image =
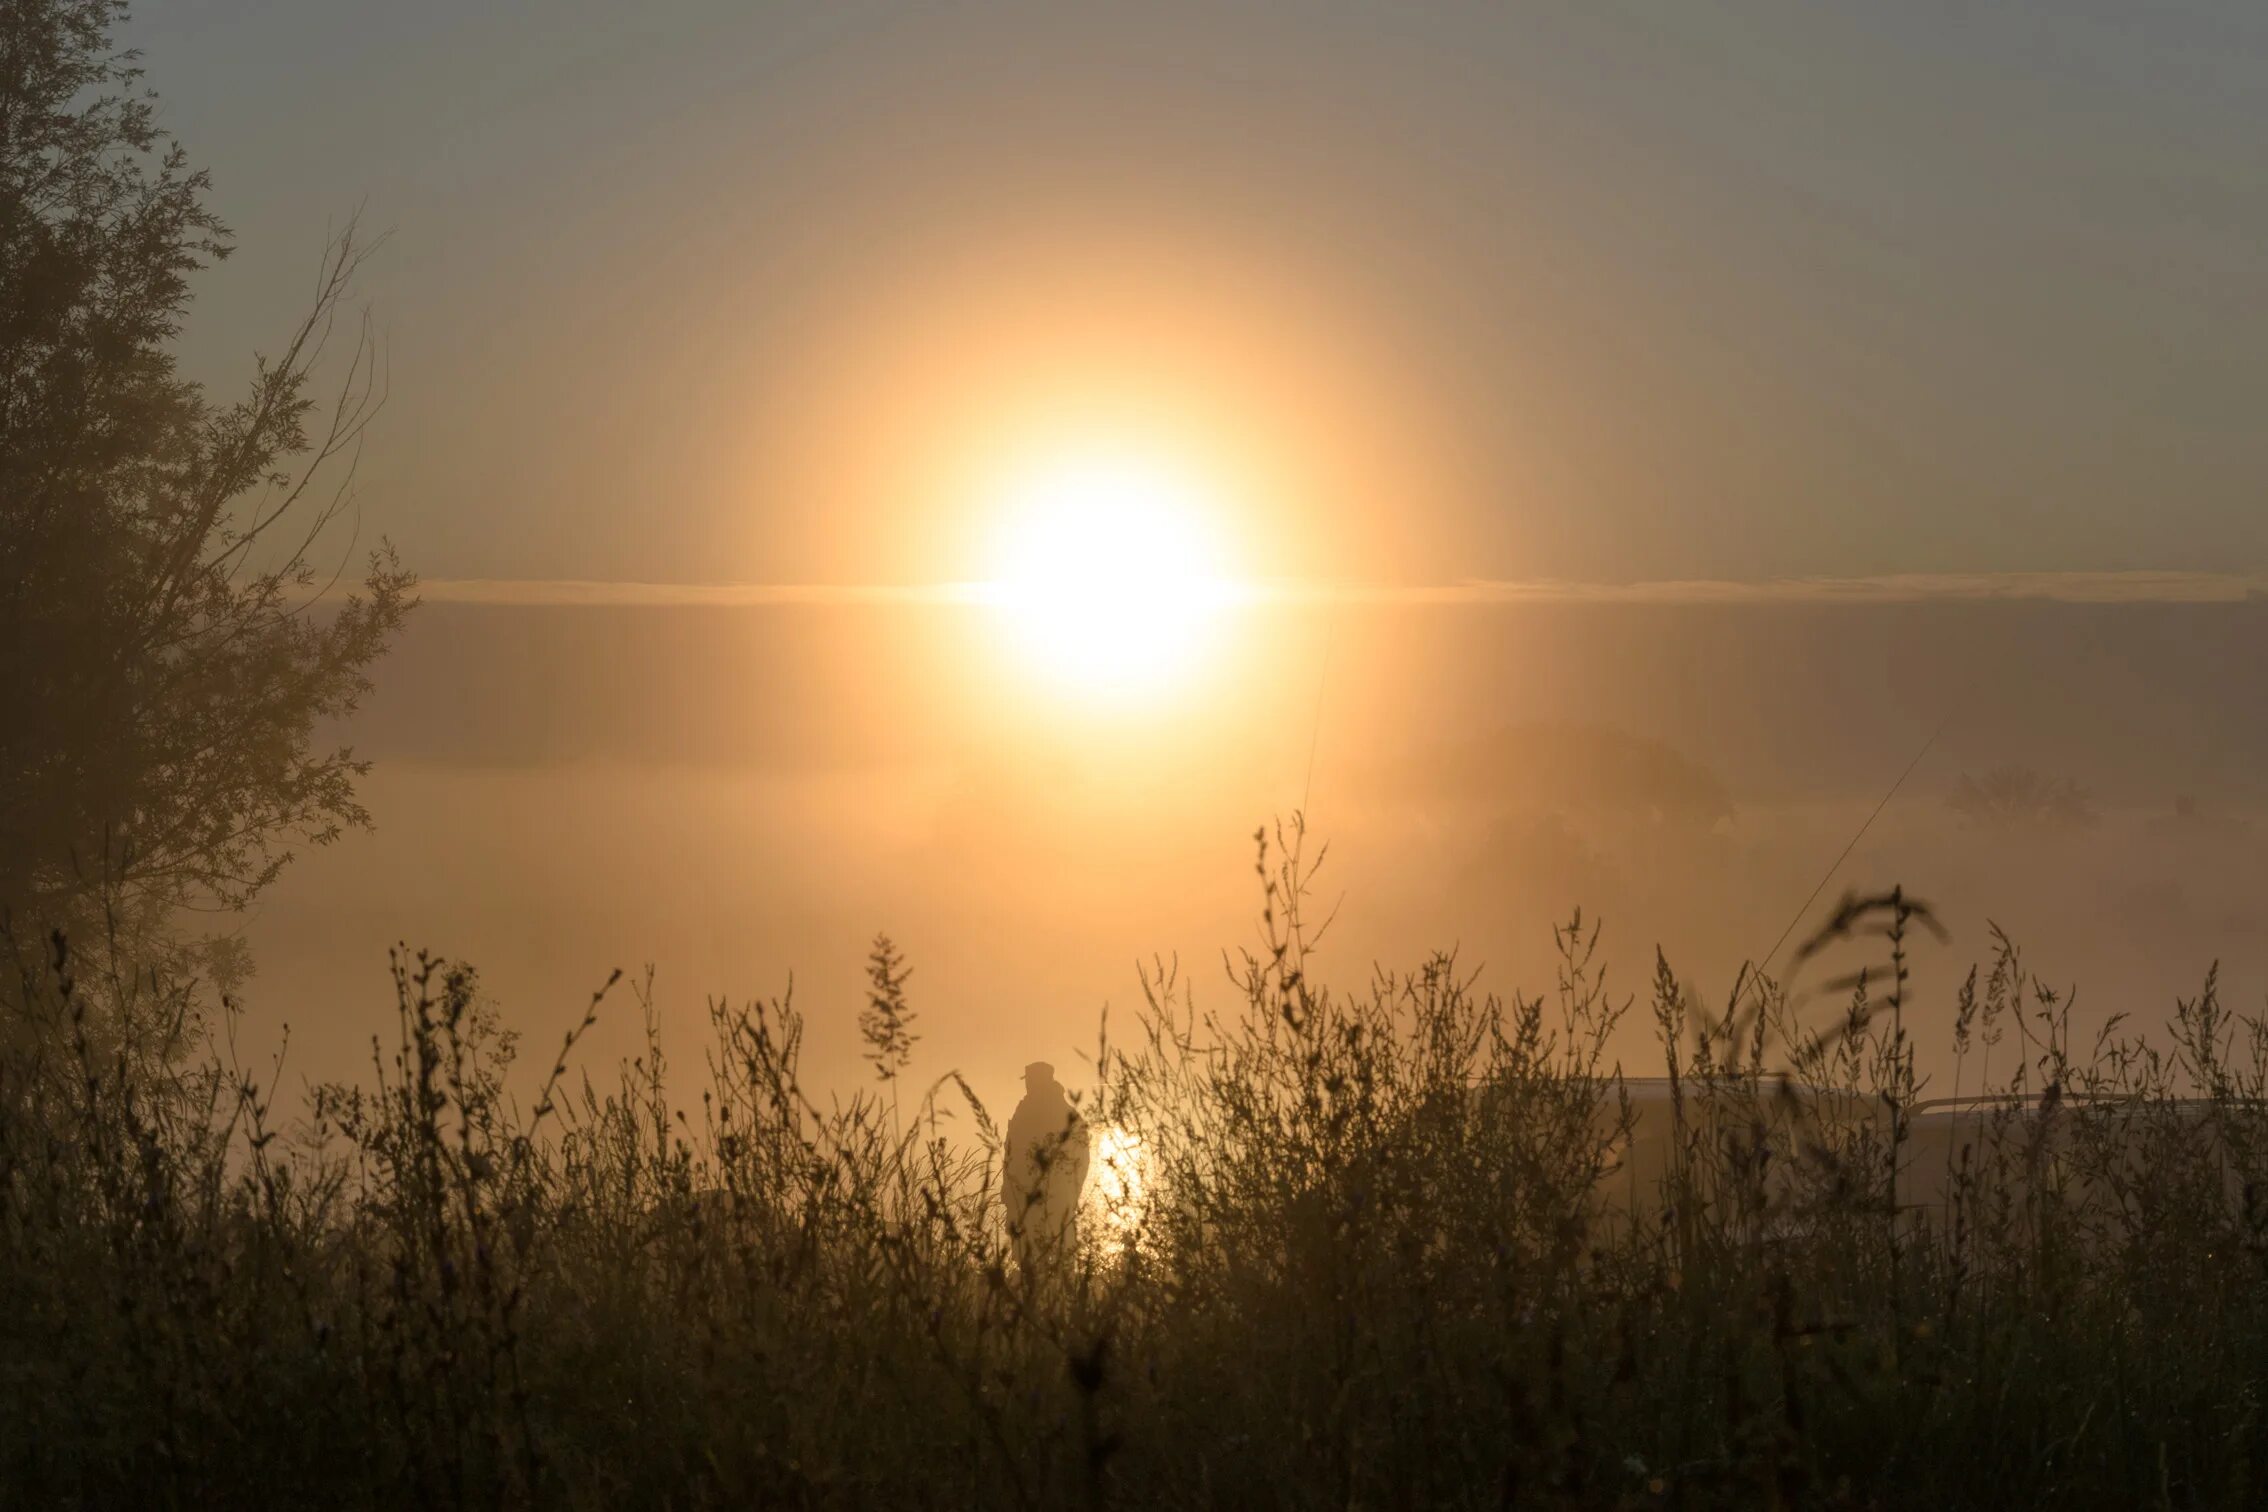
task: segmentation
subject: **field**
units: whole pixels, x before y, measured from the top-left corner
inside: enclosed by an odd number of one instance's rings
[[[2268,299],[2268,5],[2185,5],[1219,6],[0,0],[0,1508],[609,1508],[2268,1508]]]
[[[2066,999],[2033,979],[2007,940],[1931,1019],[1954,1024],[1956,1086],[1917,1076],[1907,957],[1931,915],[1903,893],[1849,901],[1778,979],[1703,1005],[1658,961],[1634,1001],[1609,983],[1595,926],[1561,925],[1558,979],[1538,997],[1485,997],[1447,955],[1344,989],[1310,979],[1309,860],[1298,826],[1256,836],[1264,934],[1226,1000],[1159,966],[1132,1021],[1104,1024],[1080,1104],[1102,1150],[1075,1257],[1019,1266],[1002,1220],[1001,1117],[956,1081],[902,1085],[885,1027],[906,1009],[888,953],[875,957],[876,1078],[847,1100],[802,1085],[795,1004],[712,1002],[706,1045],[665,1045],[652,997],[615,983],[591,1014],[646,1016],[645,1054],[602,1076],[566,1044],[532,1096],[505,1091],[516,1050],[465,967],[420,957],[399,963],[400,1033],[363,1086],[320,1088],[304,1115],[232,1058],[226,1020],[201,1035],[185,998],[109,975],[95,947],[15,941],[23,987],[0,1070],[0,1475],[26,1503],[653,1506],[2252,1506],[2268,1494],[2260,1408],[2268,1346],[2268,1038],[2202,984],[2152,1046],[2110,1030],[2073,1045]],[[1617,1068],[1604,1049],[1625,1013],[1654,1023],[1659,1061]]]

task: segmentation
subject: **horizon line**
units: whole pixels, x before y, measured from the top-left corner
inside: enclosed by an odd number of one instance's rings
[[[2110,604],[2208,604],[2268,600],[2268,573],[2134,571],[1932,573],[1794,577],[1757,580],[1671,579],[1610,583],[1555,579],[1472,579],[1440,584],[1265,582],[1221,585],[1230,600],[1243,603],[1471,606],[1600,603],[1683,605],[1794,604],[1887,604],[1933,602],[2023,601]],[[993,584],[964,581],[921,584],[695,583],[576,579],[442,578],[422,581],[415,591],[426,601],[510,607],[780,607],[818,605],[983,605],[997,597]]]

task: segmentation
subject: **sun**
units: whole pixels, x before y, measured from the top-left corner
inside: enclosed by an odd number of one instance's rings
[[[1193,478],[1156,459],[1090,452],[1027,468],[1004,491],[993,578],[985,587],[1020,654],[1061,685],[1093,695],[1160,689],[1185,674],[1213,637],[1216,619],[1234,594],[1222,571],[1215,502]]]
[[[1106,1251],[1123,1252],[1139,1235],[1150,1199],[1150,1154],[1139,1135],[1113,1125],[1102,1130],[1095,1142],[1090,1180],[1085,1199],[1093,1229]]]

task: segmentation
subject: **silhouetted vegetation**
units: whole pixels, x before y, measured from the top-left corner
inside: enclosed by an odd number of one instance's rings
[[[349,566],[352,459],[377,400],[376,357],[366,330],[346,358],[336,398],[318,407],[309,387],[340,320],[362,250],[351,229],[330,246],[304,319],[233,403],[215,400],[178,372],[171,348],[187,312],[191,274],[230,253],[231,235],[208,205],[209,179],[163,131],[132,55],[112,50],[117,0],[44,0],[0,6],[0,909],[28,936],[57,925],[160,955],[179,909],[236,910],[276,876],[297,843],[321,843],[366,818],[354,795],[362,768],[349,751],[316,747],[316,722],[349,711],[407,606],[411,581],[383,546],[370,556],[361,593],[317,603]]]
[[[2227,1014],[2210,975],[2155,1045],[2109,1026],[2075,1046],[2069,1006],[2005,939],[1935,1015],[1952,1027],[1952,1086],[1917,1071],[1913,958],[1934,921],[1904,892],[1846,900],[1778,982],[1745,971],[1721,1012],[1702,1004],[1658,953],[1645,992],[1660,1061],[1635,1067],[1608,1052],[1635,999],[1609,986],[1595,921],[1558,929],[1558,978],[1541,997],[1495,997],[1450,953],[1345,989],[1318,979],[1303,827],[1256,836],[1261,928],[1217,1001],[1162,961],[1074,1098],[1037,1062],[1024,1126],[998,1121],[957,1074],[914,1085],[916,979],[890,938],[874,941],[857,1022],[873,1073],[845,1098],[806,1084],[796,1003],[711,1001],[696,1073],[678,1073],[650,981],[632,988],[646,1049],[607,1078],[577,1064],[581,1036],[621,1004],[610,981],[531,1077],[471,966],[422,955],[396,960],[397,1033],[363,1082],[281,1102],[282,1064],[246,1067],[167,942],[182,909],[241,909],[291,855],[361,820],[353,753],[316,747],[318,722],[348,710],[407,607],[411,580],[381,549],[352,597],[316,608],[353,549],[328,550],[377,386],[366,340],[327,409],[307,397],[361,252],[351,232],[332,245],[304,321],[234,404],[209,399],[173,364],[191,273],[228,253],[229,236],[111,36],[116,0],[0,2],[0,944],[0,1489],[10,1505],[548,1506],[2256,1506],[2267,1502],[2268,1024]],[[1507,790],[1706,835],[1732,815],[1726,788],[1663,745],[1605,731],[1529,729],[1432,757],[1391,781],[1494,810]],[[2092,821],[2077,788],[2013,768],[1965,785],[1955,803],[1976,824],[2061,828]]]
[[[1646,989],[1662,1062],[1618,1068],[1605,1046],[1632,1001],[1609,987],[1592,922],[1560,929],[1560,978],[1544,997],[1491,997],[1449,956],[1344,992],[1315,979],[1298,829],[1261,853],[1262,931],[1220,1002],[1159,967],[1131,1031],[1104,1037],[1079,1108],[1108,1161],[1071,1264],[1023,1271],[1007,1230],[1000,1127],[953,1076],[896,1115],[875,1089],[833,1102],[802,1084],[794,1003],[712,1004],[698,1087],[681,1092],[646,988],[647,1052],[601,1083],[574,1067],[575,1029],[527,1102],[504,1091],[514,1050],[467,969],[422,957],[399,966],[400,1037],[366,1086],[320,1088],[305,1118],[279,1113],[272,1073],[98,1046],[87,1034],[82,960],[54,941],[0,1046],[0,1475],[23,1502],[557,1505],[2257,1505],[2268,1486],[2258,1406],[2268,1342],[2267,1034],[2204,991],[2179,1005],[2162,1048],[2108,1030],[2088,1049],[2071,1043],[2068,1006],[2007,943],[1932,1017],[1952,1024],[1960,1086],[1934,1089],[1915,1074],[1910,963],[1928,912],[1903,894],[1846,902],[1805,954],[1813,993],[1750,977],[1723,1013],[1703,1008],[1663,961]],[[872,980],[897,1023],[908,1015],[903,962],[878,945]]]
[[[1985,830],[2030,829],[2041,831],[2068,831],[2092,828],[2100,822],[2091,794],[2071,778],[2053,777],[2023,765],[2002,765],[1979,776],[1963,775],[1947,802],[1969,827]]]

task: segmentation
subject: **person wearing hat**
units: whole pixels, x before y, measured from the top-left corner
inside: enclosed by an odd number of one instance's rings
[[[1088,1130],[1048,1062],[1031,1062],[1024,1071],[1026,1091],[1011,1117],[1007,1128],[1005,1193],[1010,1241],[1024,1276],[1031,1278],[1066,1266],[1076,1250],[1078,1209],[1089,1160]]]

